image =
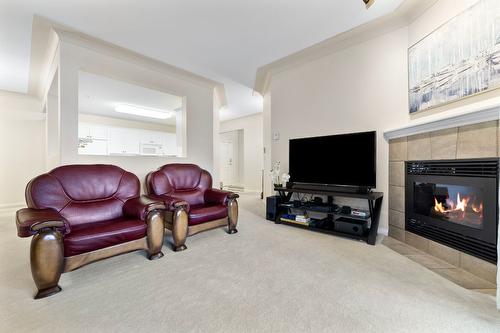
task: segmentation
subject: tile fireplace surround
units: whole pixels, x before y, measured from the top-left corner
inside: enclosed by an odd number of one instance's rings
[[[389,236],[471,273],[493,284],[497,284],[497,266],[493,264],[452,248],[410,232],[405,229],[405,161],[426,160],[451,160],[500,157],[500,124],[499,120],[488,121],[449,128],[453,121],[447,122],[443,119],[441,126],[428,126],[430,131],[422,133],[423,126],[419,125],[416,132],[420,134],[412,134],[411,127],[386,133],[389,144]],[[497,306],[500,306],[497,299]]]

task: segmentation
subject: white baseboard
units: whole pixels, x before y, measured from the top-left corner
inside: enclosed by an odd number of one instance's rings
[[[379,228],[378,230],[378,234],[385,235],[383,236],[388,236],[388,228]]]
[[[22,203],[18,203],[4,204],[0,204],[0,216],[12,215],[18,210],[26,206],[24,202]]]

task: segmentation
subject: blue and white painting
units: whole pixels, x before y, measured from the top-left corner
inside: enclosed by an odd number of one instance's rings
[[[442,26],[413,46],[408,50],[409,74],[409,103],[410,113],[412,113],[431,108],[492,89],[500,87],[500,0],[480,0],[476,4]]]

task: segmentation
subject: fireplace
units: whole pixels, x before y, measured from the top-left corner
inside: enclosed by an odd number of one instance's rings
[[[497,260],[498,202],[499,158],[487,159],[424,161],[406,161],[406,220],[405,224],[406,230],[496,264]]]

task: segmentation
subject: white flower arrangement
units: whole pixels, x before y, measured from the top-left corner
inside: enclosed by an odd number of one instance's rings
[[[281,186],[285,187],[287,182],[290,180],[290,175],[286,173],[281,174],[281,178],[280,175],[280,162],[278,161],[273,164],[273,166],[271,170],[271,178],[274,186]]]

